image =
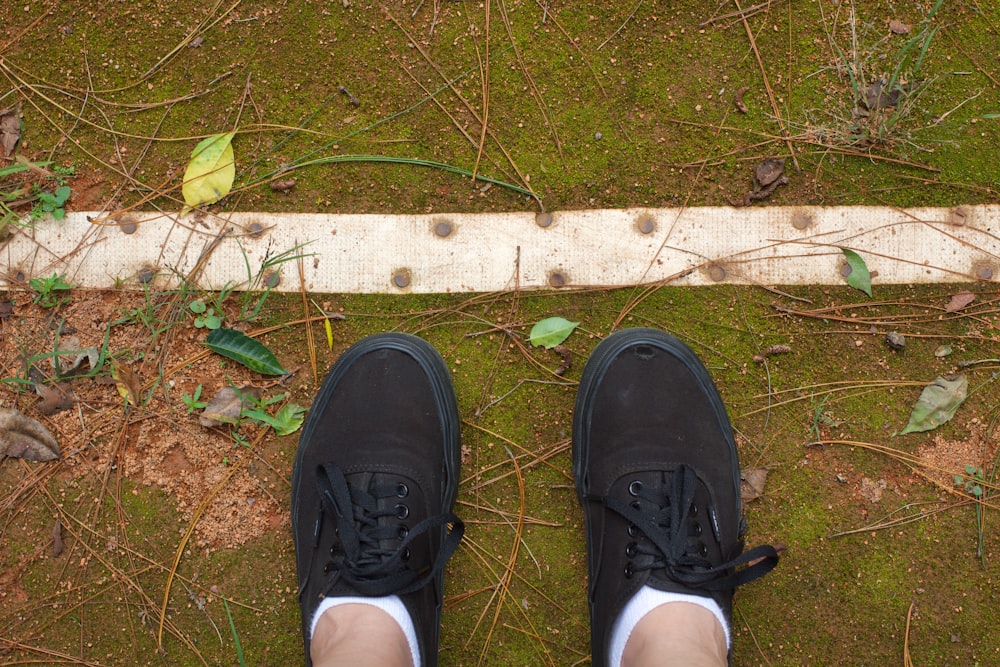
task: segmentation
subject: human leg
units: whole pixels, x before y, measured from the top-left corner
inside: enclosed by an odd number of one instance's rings
[[[350,648],[353,638],[363,638],[369,647],[398,648],[401,635],[409,649],[409,660],[416,665],[436,666],[444,564],[458,546],[463,530],[462,522],[450,512],[457,492],[460,450],[460,423],[449,371],[438,353],[422,339],[404,334],[383,334],[366,338],[345,351],[329,373],[314,402],[300,439],[292,478],[292,508],[306,664],[312,664],[313,641],[329,661],[329,648]],[[360,597],[366,604],[343,604],[316,615],[322,604]]]
[[[310,644],[310,654],[314,667],[410,667],[414,664],[411,647],[404,633],[394,618],[380,608],[366,604],[349,603],[331,608],[321,613],[314,626]]]
[[[706,369],[690,349],[674,337],[653,329],[630,329],[612,334],[595,349],[583,371],[574,415],[573,458],[576,487],[584,512],[587,538],[593,667],[619,667],[621,656],[635,659],[662,639],[679,633],[678,641],[697,636],[714,639],[705,643],[706,659],[717,654],[716,630],[728,635],[734,588],[771,570],[779,558],[772,547],[760,547],[743,554],[744,521],[741,514],[739,466],[732,431],[721,400]],[[710,615],[662,602],[661,593],[680,596]],[[662,620],[692,619],[696,625],[671,626],[664,634]],[[629,617],[623,614],[639,592],[641,604]],[[659,664],[670,664],[661,655]]]
[[[661,667],[666,664],[688,667],[725,667],[727,663],[727,640],[723,625],[713,613],[702,606],[688,602],[673,602],[658,606],[644,614],[634,627],[621,655],[620,664],[626,667]]]

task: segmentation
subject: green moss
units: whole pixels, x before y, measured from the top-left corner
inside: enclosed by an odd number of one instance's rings
[[[320,375],[351,342],[379,330],[403,330],[425,336],[442,351],[454,376],[469,449],[460,499],[469,539],[449,567],[442,664],[477,663],[498,602],[489,603],[515,539],[509,520],[521,510],[512,454],[524,479],[526,523],[512,580],[486,653],[485,664],[572,664],[586,657],[588,641],[582,523],[572,486],[567,448],[576,380],[596,340],[617,326],[656,326],[673,332],[699,352],[717,380],[738,431],[744,464],[770,467],[766,497],[747,505],[753,542],[782,542],[790,548],[777,572],[739,594],[735,664],[880,664],[900,661],[907,603],[918,601],[911,641],[916,662],[994,663],[996,539],[990,534],[985,572],[971,553],[976,538],[968,507],[885,532],[830,539],[831,533],[865,525],[911,500],[936,497],[898,463],[859,448],[803,446],[817,437],[876,442],[915,451],[924,436],[890,437],[904,422],[920,386],[870,390],[863,381],[928,382],[959,359],[992,358],[993,315],[937,320],[938,309],[957,288],[877,287],[878,306],[851,289],[788,288],[801,302],[752,288],[724,286],[700,289],[663,288],[635,304],[636,291],[430,296],[315,296],[344,311],[329,351],[321,325],[313,325]],[[519,182],[501,144],[550,209],[723,203],[744,193],[754,162],[769,155],[791,156],[780,136],[787,127],[799,166],[768,203],[943,205],[996,202],[995,149],[1000,137],[990,70],[1000,10],[990,3],[946,3],[923,70],[931,82],[913,110],[881,147],[850,146],[854,95],[830,44],[849,42],[848,10],[810,2],[750,17],[750,27],[784,125],[775,120],[764,78],[741,22],[713,21],[703,1],[686,0],[665,6],[614,3],[605,7],[506,2],[519,61],[498,13],[491,17],[490,130],[479,168],[486,175]],[[92,208],[111,196],[122,178],[105,164],[114,153],[107,126],[112,123],[127,166],[142,154],[135,176],[146,186],[175,185],[197,136],[237,127],[238,182],[253,182],[304,156],[373,153],[439,160],[471,170],[479,154],[480,126],[451,89],[428,95],[450,80],[477,115],[484,111],[479,66],[487,41],[482,6],[464,3],[391,8],[410,38],[374,3],[244,2],[202,36],[200,48],[183,47],[148,80],[138,80],[209,15],[202,4],[150,1],[106,4],[85,12],[60,2],[36,25],[41,5],[10,13],[5,61],[42,88],[21,88],[26,157],[53,156],[96,186]],[[182,524],[166,495],[125,485],[121,504],[134,547],[159,564],[136,578],[149,601],[120,586],[99,589],[110,575],[94,561],[72,582],[90,601],[62,617],[54,647],[77,650],[81,635],[94,644],[93,656],[114,664],[142,662],[156,649],[151,624]],[[295,171],[298,187],[288,196],[259,185],[229,198],[218,209],[352,212],[532,209],[533,201],[495,186],[484,193],[459,176],[400,164],[328,164]],[[211,580],[229,599],[251,665],[299,661],[298,612],[290,537],[276,531],[242,549],[184,555],[181,576]],[[36,630],[53,617],[37,601],[55,594],[61,606],[78,599],[59,587],[63,563],[43,558],[35,527],[51,521],[51,510],[37,497],[0,531],[2,565],[28,593]],[[235,660],[227,620],[216,598],[203,609],[176,585],[171,598],[172,619],[212,665]],[[917,25],[920,11],[881,1],[855,4],[862,57],[899,47],[882,40],[887,16]],[[553,376],[561,357],[523,344],[531,323],[555,313],[583,323],[567,342],[574,364],[564,377]],[[265,340],[288,366],[303,369],[291,390],[304,404],[315,391],[301,325],[274,331]],[[994,385],[986,384],[938,434],[964,438],[968,416],[992,413]],[[280,324],[301,318],[300,297],[272,295],[256,325]],[[901,489],[872,504],[856,493],[861,478],[890,480]],[[774,304],[800,311],[832,307],[827,316],[898,316],[900,324],[787,315]],[[166,641],[171,664],[198,664],[194,651],[173,636]],[[910,336],[905,353],[891,352],[881,341],[890,326]],[[776,343],[792,348],[760,365],[752,358]],[[94,489],[72,489],[64,501],[83,507]],[[552,125],[543,118],[520,63],[535,82]],[[746,86],[747,115],[733,109],[733,95]],[[933,348],[954,340],[954,358],[936,359]],[[142,184],[120,196],[126,205],[149,194]],[[296,443],[287,437],[274,447],[289,462]],[[17,483],[9,460],[3,470],[4,491]],[[989,381],[989,371],[972,368],[972,386]],[[824,397],[831,384],[847,379],[857,384]],[[154,203],[175,210],[177,201],[161,195]],[[337,87],[342,85],[361,101],[356,108]],[[106,524],[118,508],[101,504]]]
[[[749,186],[751,161],[767,154],[788,155],[781,128],[791,136],[798,168],[790,170],[791,184],[773,193],[772,203],[943,205],[994,200],[998,182],[989,149],[1000,138],[989,91],[997,87],[984,71],[997,19],[964,5],[944,5],[937,19],[939,26],[917,77],[930,83],[881,146],[854,145],[855,95],[841,61],[844,54],[865,64],[867,76],[874,79],[897,60],[907,37],[885,35],[884,17],[898,14],[917,31],[924,13],[878,2],[854,6],[855,25],[848,12],[807,3],[790,13],[776,9],[751,19],[755,53],[740,22],[711,20],[699,2],[668,8],[605,7],[599,15],[583,7],[541,8],[518,2],[505,4],[513,43],[499,15],[491,16],[489,136],[479,166],[484,174],[518,183],[510,157],[550,208],[727,203]],[[90,83],[100,92],[84,109],[84,120],[105,129],[112,122],[128,159],[145,150],[137,175],[148,186],[159,185],[193,148],[193,137],[237,126],[243,130],[235,142],[240,183],[253,182],[307,154],[376,153],[440,160],[471,170],[479,157],[480,126],[474,116],[484,114],[479,66],[487,47],[482,6],[443,5],[434,13],[395,11],[396,24],[374,3],[330,8],[301,0],[276,12],[255,2],[244,3],[201,36],[200,48],[181,47],[147,79],[138,80],[208,17],[200,5],[173,2],[168,20],[155,2],[112,5],[82,14],[67,6],[58,7],[32,30],[33,11],[14,13],[12,31],[29,28],[8,51],[8,60],[53,84],[39,104],[58,129],[28,106],[29,152],[50,148],[74,121],[70,113],[81,107],[80,91]],[[399,165],[324,165],[295,171],[299,183],[292,195],[270,192],[262,183],[225,203],[225,208],[336,211],[514,210],[534,207],[534,202],[499,188],[481,194],[458,176]],[[60,148],[60,161],[77,163],[79,172],[109,173],[96,160],[108,160],[107,130],[75,122],[79,148]],[[452,80],[464,101],[446,88],[436,98],[450,116],[426,97]],[[746,86],[747,115],[735,112],[732,97]],[[931,170],[868,158],[868,154],[927,165]],[[356,108],[338,88],[342,85],[361,102]],[[756,55],[768,71],[769,95]],[[851,31],[858,33],[858,51],[851,49]],[[417,39],[431,63],[408,40]],[[151,105],[145,112],[119,105]]]

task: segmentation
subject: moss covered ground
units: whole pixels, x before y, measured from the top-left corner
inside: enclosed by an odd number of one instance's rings
[[[979,0],[934,2],[766,2],[741,20],[736,3],[672,2],[594,3],[413,1],[381,5],[357,0],[60,2],[25,1],[0,7],[5,32],[0,67],[8,86],[0,104],[17,108],[24,126],[19,154],[72,169],[70,209],[179,208],[182,166],[200,136],[236,129],[237,190],[214,210],[366,212],[497,211],[637,206],[725,205],[747,192],[754,165],[764,157],[785,157],[789,179],[765,204],[944,205],[997,202],[999,7]],[[736,597],[735,665],[902,664],[907,651],[918,664],[997,665],[997,537],[992,504],[979,525],[974,504],[949,480],[972,464],[995,475],[996,361],[959,368],[958,363],[996,357],[996,290],[984,283],[965,286],[878,286],[873,300],[846,287],[772,289],[731,286],[432,296],[311,295],[346,317],[332,322],[335,345],[327,350],[322,323],[312,322],[320,372],[350,343],[377,330],[402,330],[424,336],[441,350],[456,379],[467,447],[458,512],[468,525],[466,542],[449,565],[441,660],[445,665],[575,665],[589,662],[583,533],[570,471],[569,442],[575,383],[588,353],[602,336],[620,326],[657,326],[679,335],[703,357],[729,406],[745,466],[769,469],[764,495],[747,504],[751,542],[787,546],[780,568]],[[301,660],[292,542],[283,523],[236,549],[192,543],[180,552],[165,618],[159,613],[168,576],[190,522],[173,497],[95,463],[87,476],[6,459],[0,469],[0,664],[238,664],[237,635],[248,665],[283,665]],[[896,436],[923,386],[942,373],[966,372],[972,392],[953,420],[933,433]],[[262,338],[289,368],[308,369],[301,301],[273,295],[253,326],[279,326]],[[232,448],[232,464],[267,471],[266,491],[287,508],[294,435]],[[566,342],[574,362],[564,376],[553,374],[563,358],[523,342],[530,325],[552,314],[582,323]],[[441,161],[531,190],[536,198],[430,167],[364,162],[297,165],[319,158],[371,154]],[[898,71],[900,84],[919,86],[896,107],[868,110],[857,102],[872,82]],[[2,192],[52,190],[58,178],[32,171],[4,178]],[[151,408],[124,419],[122,448],[143,446],[131,425],[168,419]],[[930,446],[977,442],[978,460],[930,458]],[[88,404],[81,420],[87,426],[121,413],[120,405]],[[0,403],[33,409],[19,384],[0,386]],[[316,385],[304,369],[287,390],[307,405]],[[51,517],[64,516],[65,556],[51,555]],[[963,287],[977,294],[973,306],[951,313],[944,306]],[[274,192],[266,184],[277,174],[298,180],[291,193]],[[883,337],[893,329],[908,336],[905,352],[890,350]],[[101,436],[87,446],[85,462],[118,442]],[[908,464],[869,445],[887,446],[918,458]],[[129,361],[157,347],[116,348]],[[184,341],[202,334],[184,323],[174,325]],[[755,362],[773,344],[791,349]],[[893,18],[909,26],[909,35],[889,30]],[[31,295],[9,293],[18,307]],[[927,479],[939,465],[945,481]],[[13,363],[4,378],[23,375]]]

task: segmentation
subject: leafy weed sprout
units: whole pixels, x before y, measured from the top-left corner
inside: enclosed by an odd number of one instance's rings
[[[38,201],[31,211],[31,216],[32,220],[38,220],[50,214],[57,221],[64,219],[66,214],[65,205],[71,195],[71,190],[69,186],[63,185],[56,188],[52,193],[42,190],[37,193]]]
[[[29,280],[30,287],[37,293],[32,303],[40,305],[45,308],[54,308],[68,301],[69,297],[63,293],[72,289],[71,285],[67,283],[61,275],[54,273],[52,276],[45,278],[33,278]]]
[[[187,414],[192,414],[197,410],[204,409],[209,403],[200,400],[202,394],[203,388],[202,384],[198,384],[192,396],[186,393],[187,392],[182,393],[181,400],[187,407]]]

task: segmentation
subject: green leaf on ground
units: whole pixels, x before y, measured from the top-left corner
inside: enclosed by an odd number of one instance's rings
[[[183,179],[182,191],[186,205],[181,212],[182,216],[195,207],[213,203],[224,197],[230,192],[235,176],[235,161],[231,142],[236,133],[214,135],[201,141],[193,151]]]
[[[952,379],[948,379],[939,376],[929,385],[924,388],[913,408],[907,425],[898,435],[931,430],[951,420],[958,408],[966,400],[968,384],[966,376],[962,374]]]
[[[548,350],[564,342],[577,326],[580,322],[571,322],[561,317],[550,317],[540,321],[533,326],[529,336],[529,342],[534,346],[543,346]]]
[[[848,285],[865,293],[870,297],[872,296],[871,283],[871,276],[868,268],[863,258],[857,253],[846,248],[841,248],[850,271],[844,278]]]
[[[286,436],[296,432],[300,429],[304,421],[305,408],[295,403],[291,403],[281,407],[273,417],[262,409],[256,409],[244,410],[243,415],[250,418],[271,426],[278,436]]]
[[[289,372],[283,368],[275,356],[266,346],[241,332],[226,328],[220,328],[212,331],[208,336],[205,343],[214,352],[238,362],[256,372],[267,375],[285,375]]]

